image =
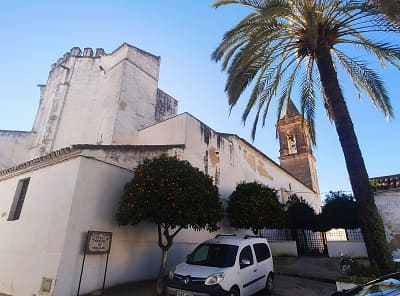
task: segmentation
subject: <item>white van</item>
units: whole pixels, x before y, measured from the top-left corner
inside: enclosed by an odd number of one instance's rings
[[[186,261],[176,266],[170,272],[166,290],[168,296],[203,296],[212,295],[249,296],[264,289],[268,294],[272,293],[273,285],[273,261],[269,245],[265,238],[251,236],[239,237],[232,235],[217,235],[214,239],[208,240],[202,243],[188,256]]]

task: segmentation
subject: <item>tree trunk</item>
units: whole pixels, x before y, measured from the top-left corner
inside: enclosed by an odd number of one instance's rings
[[[172,234],[169,233],[170,227],[168,224],[157,224],[158,230],[158,244],[160,248],[162,251],[162,255],[159,273],[157,278],[156,287],[156,291],[157,295],[162,295],[163,291],[163,278],[165,273],[165,269],[167,261],[167,258],[168,252],[171,247],[172,246],[174,237],[178,234],[183,227],[181,226],[176,229]],[[163,236],[165,240],[165,244],[163,241]]]
[[[163,289],[163,278],[165,273],[165,269],[167,260],[168,250],[162,249],[162,256],[161,261],[160,268],[156,284],[156,291],[157,295],[162,295]]]
[[[365,242],[370,263],[372,267],[376,268],[379,273],[387,273],[394,270],[394,266],[386,239],[384,226],[381,217],[375,204],[373,192],[369,183],[369,179],[363,158],[349,113],[337,78],[329,48],[325,47],[321,47],[317,52],[316,60],[324,93],[326,97],[326,106],[328,114],[333,121],[338,135],[344,156],[352,188],[356,201],[357,212]]]

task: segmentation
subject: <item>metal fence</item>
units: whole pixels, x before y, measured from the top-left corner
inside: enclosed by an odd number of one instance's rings
[[[358,229],[346,229],[347,240],[361,240],[363,241],[364,239],[360,228],[356,228]]]
[[[293,240],[291,230],[287,229],[263,229],[259,231],[260,235],[261,236],[266,238],[270,241],[289,240]]]
[[[260,236],[264,237],[271,241],[295,240],[296,242],[298,253],[300,255],[327,255],[327,241],[361,240],[363,239],[360,229],[336,229],[326,232],[315,232],[310,230],[296,229],[298,230],[282,229],[263,229],[259,231]]]
[[[328,251],[327,250],[327,241],[325,232],[316,232],[309,230],[298,229],[296,232],[296,240],[297,248],[299,255],[327,255]]]

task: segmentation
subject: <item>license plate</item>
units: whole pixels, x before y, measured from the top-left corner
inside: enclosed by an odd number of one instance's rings
[[[180,296],[193,296],[193,293],[189,291],[179,290],[177,290],[177,294],[175,295]]]

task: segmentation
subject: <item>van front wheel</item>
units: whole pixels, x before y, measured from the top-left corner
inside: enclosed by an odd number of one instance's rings
[[[229,292],[229,296],[240,296],[240,294],[239,290],[235,287],[231,288]]]

